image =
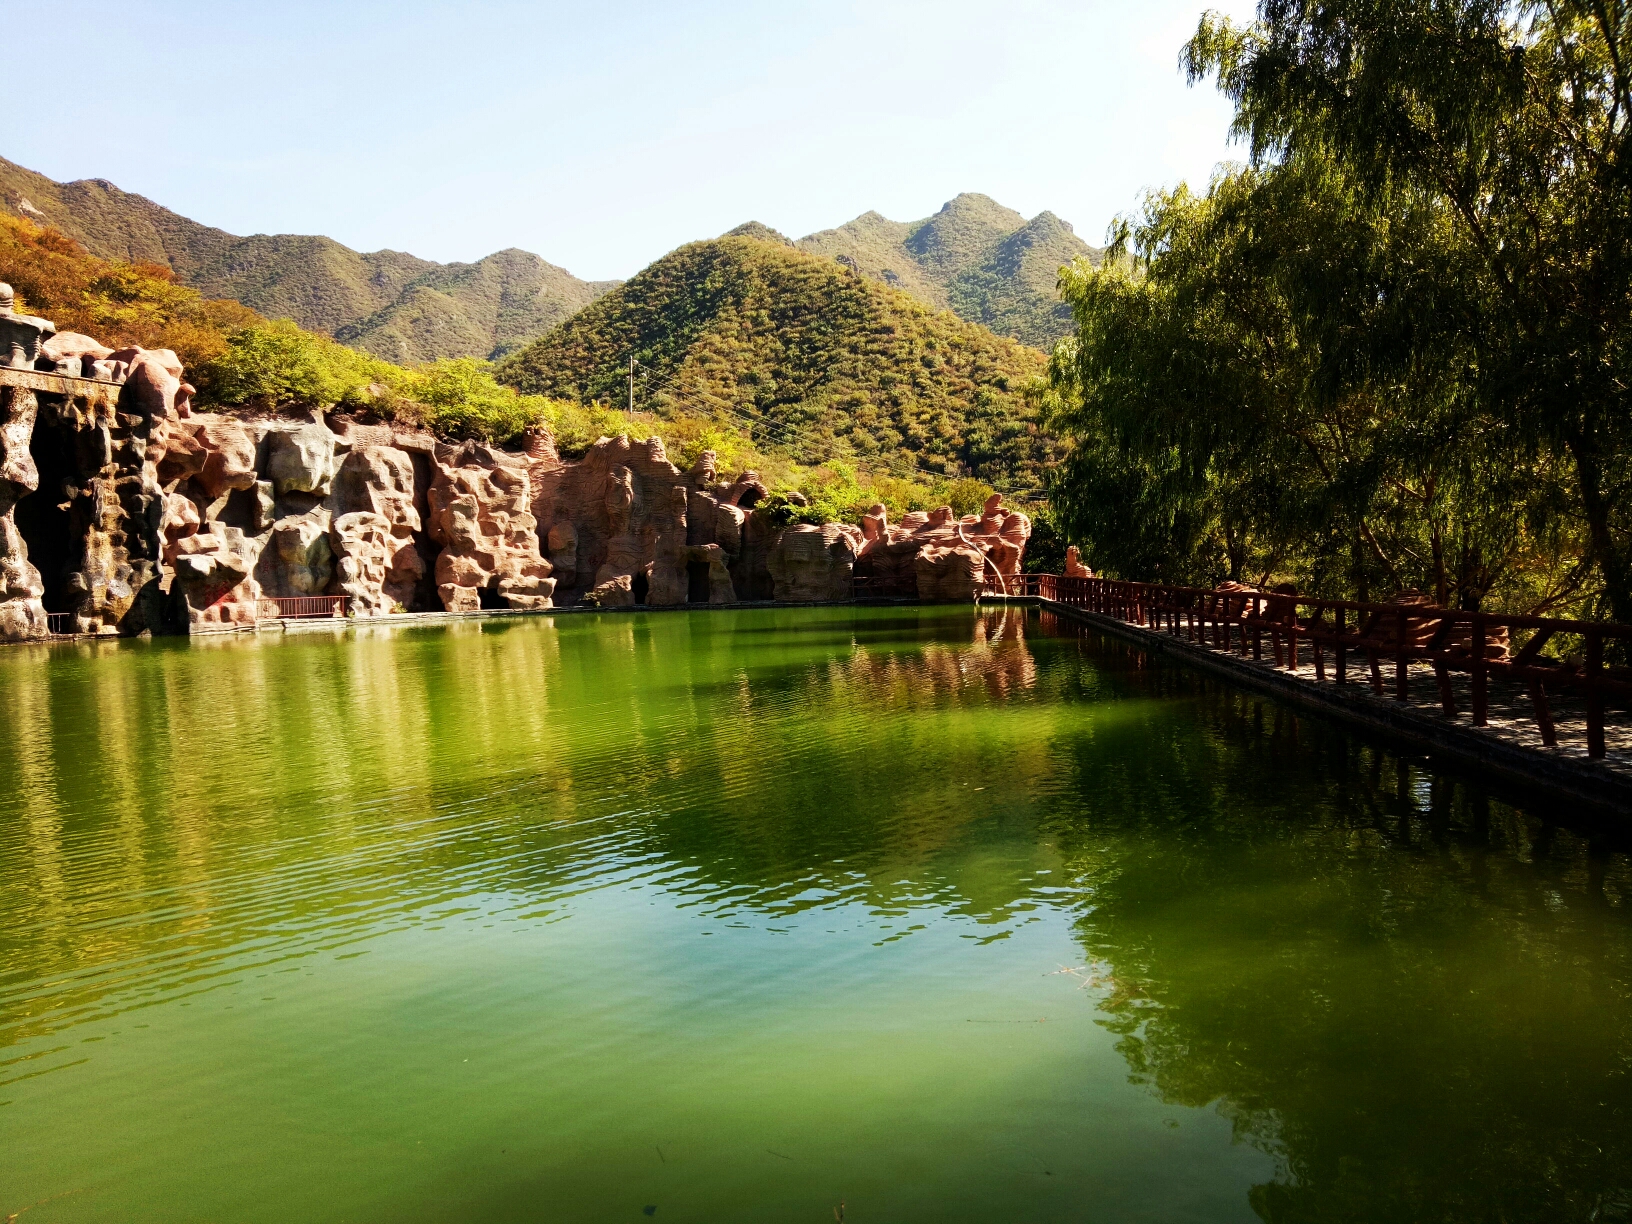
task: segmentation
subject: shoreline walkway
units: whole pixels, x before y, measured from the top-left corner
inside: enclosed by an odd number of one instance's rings
[[[1140,598],[1112,597],[1087,585],[1128,588],[1137,585],[1027,574],[1023,593],[984,592],[982,601],[1024,603],[1167,655],[1471,770],[1540,792],[1546,802],[1579,801],[1622,815],[1632,814],[1632,713],[1615,695],[1621,684],[1605,675],[1611,696],[1567,684],[1536,685],[1522,661],[1517,668],[1491,648],[1487,667],[1471,666],[1466,650],[1448,667],[1438,639],[1426,640],[1410,626],[1390,640],[1362,637],[1359,627],[1340,640],[1315,617],[1292,617],[1289,598],[1242,592],[1186,592],[1184,601],[1157,595],[1184,589],[1146,587]],[[1445,623],[1468,617],[1417,607],[1410,614],[1425,623],[1435,611]],[[1335,646],[1344,646],[1346,681],[1339,683]],[[1288,615],[1276,615],[1273,600],[1285,603]],[[1600,706],[1594,719],[1589,708],[1595,696]]]

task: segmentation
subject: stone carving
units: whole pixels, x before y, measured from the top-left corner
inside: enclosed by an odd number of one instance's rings
[[[38,569],[30,562],[26,544],[15,523],[15,502],[37,489],[40,477],[29,447],[38,405],[33,391],[25,387],[0,385],[0,640],[16,641],[47,636],[48,624],[43,602],[44,584]]]
[[[196,503],[188,496],[172,492],[163,495],[163,516],[161,522],[162,545],[161,555],[164,562],[173,568],[178,552],[178,547],[181,540],[197,534],[203,522]]]
[[[419,583],[427,569],[412,539],[401,534],[401,528],[383,515],[359,510],[336,518],[329,532],[340,592],[350,597],[350,613],[356,616],[378,616],[406,610],[412,603]]]
[[[198,473],[199,483],[212,501],[225,496],[233,490],[250,489],[257,485],[256,456],[256,440],[242,424],[230,419],[217,418],[201,422],[192,436],[204,451],[204,458]]]
[[[56,373],[71,377],[94,377],[94,362],[110,358],[112,351],[92,338],[79,333],[65,332],[53,335],[42,343],[40,354]],[[36,361],[36,366],[42,365],[41,361]]]
[[[36,447],[42,428],[54,434],[59,448],[72,458],[72,471],[65,476],[61,490],[69,521],[68,536],[72,543],[60,598],[78,633],[117,633],[159,632],[165,627],[161,565],[164,494],[157,479],[156,457],[165,453],[168,421],[149,416],[138,403],[126,399],[122,386],[62,379],[36,427]]]
[[[108,360],[124,368],[124,380],[128,389],[127,393],[138,409],[150,417],[167,419],[190,416],[191,386],[185,388],[180,378],[184,368],[172,350],[146,350],[136,345],[112,353]]]
[[[415,474],[411,454],[393,447],[365,445],[351,452],[342,462],[334,485],[334,498],[339,515],[330,530],[330,544],[335,557],[341,592],[350,596],[353,615],[383,615],[410,607],[427,569],[416,542],[422,520],[415,503]]]
[[[43,339],[55,333],[55,326],[47,319],[16,313],[14,291],[9,284],[0,283],[0,366],[15,369],[33,370],[40,357]]]
[[[268,472],[278,496],[282,497],[293,491],[327,496],[337,469],[335,453],[335,437],[323,424],[315,422],[295,430],[274,432],[269,441]]]
[[[627,607],[636,604],[634,584],[635,570],[641,565],[638,543],[632,535],[624,534],[612,538],[607,544],[606,559],[597,571],[595,585],[583,598],[583,602],[600,607]]]
[[[248,536],[239,528],[212,522],[209,530],[186,535],[174,543],[174,572],[171,584],[172,606],[187,625],[217,628],[253,624],[258,618],[261,589],[253,574],[265,544],[265,537]]]
[[[628,534],[635,498],[632,472],[624,466],[614,466],[607,474],[605,498],[609,531],[614,536]]]
[[[672,606],[687,602],[689,584],[688,567],[690,556],[687,543],[687,519],[688,491],[682,484],[671,487],[666,514],[656,517],[652,562],[648,569],[647,603],[656,606]]]
[[[1000,494],[988,498],[980,514],[957,518],[949,506],[906,514],[899,527],[890,527],[883,505],[874,505],[862,519],[863,542],[856,568],[857,578],[867,578],[871,592],[888,595],[916,595],[926,599],[970,599],[988,580],[1000,585],[1006,578],[1019,574],[1032,525],[1025,514],[1004,509]],[[943,555],[947,549],[968,553],[979,561],[973,580],[965,576],[966,563]],[[943,551],[927,557],[931,547]]]
[[[1075,545],[1069,545],[1066,550],[1064,577],[1089,578],[1095,577],[1092,571],[1081,559],[1079,547]]]
[[[783,530],[768,554],[767,567],[775,584],[775,598],[787,602],[807,602],[850,599],[853,565],[861,534],[858,529],[829,523],[820,526],[796,524]]]
[[[555,581],[550,575],[550,565],[539,552],[536,520],[526,507],[531,487],[528,467],[480,446],[468,445],[450,455],[451,463],[441,465],[428,491],[430,537],[443,547],[435,565],[435,581],[444,606],[449,611],[479,610],[485,591],[495,605],[516,608],[550,608]]]
[[[578,543],[577,531],[564,506],[559,506],[556,510],[554,523],[548,531],[548,549],[550,562],[559,584],[572,585],[576,578]]]
[[[556,595],[557,602],[587,602],[605,606],[629,606],[636,602],[637,588],[643,599],[656,540],[656,523],[649,521],[649,509],[667,512],[669,491],[680,475],[661,453],[623,437],[599,439],[579,463],[564,464],[552,456],[535,469],[534,507],[552,554],[561,556]]]
[[[708,600],[709,604],[727,604],[736,602],[736,596],[725,553],[718,543],[687,547],[688,565],[707,566]]]
[[[271,547],[267,552],[275,587],[291,595],[308,596],[325,594],[333,571],[333,553],[329,540],[331,513],[320,506],[304,515],[287,517],[277,521],[272,529]]]
[[[944,545],[931,543],[920,548],[913,560],[919,599],[971,602],[976,598],[981,588],[986,559],[979,549],[965,545]]]

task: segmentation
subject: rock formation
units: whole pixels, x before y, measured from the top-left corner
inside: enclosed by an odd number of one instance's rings
[[[855,573],[880,594],[915,594],[922,599],[972,601],[987,583],[1001,588],[1007,578],[1018,574],[1031,532],[1029,516],[1002,508],[1000,494],[989,497],[981,514],[957,518],[949,507],[905,515],[899,527],[890,527],[883,505],[874,505],[863,519],[861,545]]]
[[[1016,572],[1031,525],[993,498],[981,514],[956,519],[948,508],[910,515],[895,528],[877,506],[860,525],[786,523],[762,506],[768,490],[754,471],[722,479],[711,451],[682,472],[657,439],[601,438],[577,462],[564,462],[546,430],[531,430],[519,454],[469,442],[455,446],[422,432],[335,412],[194,414],[183,368],[170,350],[113,349],[16,310],[9,290],[0,285],[0,641],[46,636],[51,612],[78,633],[202,632],[240,627],[286,611],[289,600],[343,600],[350,616],[382,616],[405,611],[736,603],[740,600],[828,601],[851,598],[854,575],[925,598],[968,599],[987,581]]]
[[[25,387],[0,385],[0,640],[19,640],[45,636],[48,631],[46,614],[41,599],[45,589],[40,573],[28,559],[27,549],[14,518],[17,500],[34,492],[38,485],[38,472],[29,448],[38,404],[32,391]]]
[[[430,538],[443,547],[435,566],[436,588],[447,611],[472,611],[488,606],[534,609],[551,607],[554,584],[549,563],[540,554],[536,520],[527,508],[532,487],[527,461],[469,443],[440,462],[428,492]]]
[[[784,528],[770,551],[767,563],[779,600],[797,602],[842,600],[850,598],[854,559],[862,541],[860,529],[830,523],[820,526],[797,524]]]
[[[334,486],[335,513],[328,540],[336,563],[339,593],[348,596],[352,615],[372,616],[407,610],[414,604],[416,591],[428,572],[416,540],[423,527],[415,496],[415,471],[411,454],[391,446],[364,445],[348,453],[340,466]]]

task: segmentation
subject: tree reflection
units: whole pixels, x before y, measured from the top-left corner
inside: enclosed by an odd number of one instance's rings
[[[17,735],[0,762],[0,1034],[47,1049],[75,1021],[207,990],[253,967],[346,948],[474,904],[491,920],[569,917],[585,892],[650,884],[680,909],[773,922],[850,905],[885,923],[912,913],[960,919],[989,939],[1040,913],[1074,925],[1085,953],[1070,980],[1095,999],[1134,1076],[1167,1102],[1220,1107],[1241,1137],[1278,1157],[1283,1174],[1253,1193],[1258,1214],[1272,1221],[1611,1219],[1625,1216],[1632,1155],[1632,866],[1617,832],[1538,818],[1480,789],[1121,644],[1008,610],[838,609],[582,616],[323,638],[39,648],[0,656],[0,707],[12,711]]]
[[[1079,743],[1061,753],[1092,810],[1057,802],[1043,822],[1057,837],[1072,880],[1094,906],[1077,924],[1086,951],[1114,965],[1100,1006],[1134,1078],[1174,1104],[1218,1106],[1242,1137],[1279,1158],[1283,1175],[1253,1191],[1252,1206],[1267,1221],[1626,1219],[1632,1208],[1632,955],[1632,864],[1620,831],[1550,824],[1456,781],[1209,681],[1193,681],[1198,719],[1176,724],[1135,762]],[[1127,683],[1162,687],[1160,670],[1123,669]],[[1088,639],[1089,653],[1122,649]]]

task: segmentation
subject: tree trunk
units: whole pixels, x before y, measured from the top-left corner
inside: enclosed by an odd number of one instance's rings
[[[1569,448],[1575,461],[1582,506],[1589,530],[1589,549],[1603,577],[1612,620],[1625,624],[1632,624],[1632,566],[1624,549],[1618,546],[1613,533],[1611,520],[1613,508],[1603,490],[1603,475],[1596,451],[1581,436],[1575,435],[1569,439]]]
[[[1436,521],[1431,528],[1431,546],[1435,580],[1436,602],[1439,607],[1449,607],[1449,582],[1444,556],[1444,545],[1441,525]]]

